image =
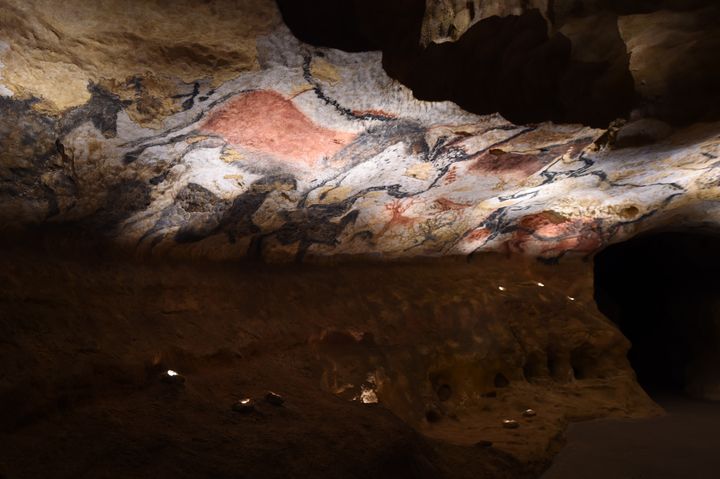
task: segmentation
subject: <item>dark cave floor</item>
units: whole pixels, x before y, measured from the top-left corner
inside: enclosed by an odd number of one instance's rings
[[[717,477],[720,466],[720,402],[701,401],[676,394],[657,394],[654,399],[667,411],[667,415],[650,419],[630,420],[611,419],[590,421],[571,425],[567,433],[567,443],[542,479],[707,479]]]

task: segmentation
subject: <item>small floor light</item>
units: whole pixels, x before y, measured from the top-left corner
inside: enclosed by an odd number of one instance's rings
[[[275,406],[282,406],[285,401],[285,399],[280,395],[271,391],[269,391],[265,396],[265,400],[269,403]]]
[[[246,414],[253,412],[255,409],[255,404],[253,400],[249,398],[245,398],[240,400],[233,404],[232,409],[234,411]]]
[[[511,419],[506,419],[502,421],[503,427],[509,429],[515,429],[519,427],[519,423],[515,420]]]
[[[185,383],[185,377],[173,370],[169,369],[163,373],[161,378],[163,382],[180,385]]]

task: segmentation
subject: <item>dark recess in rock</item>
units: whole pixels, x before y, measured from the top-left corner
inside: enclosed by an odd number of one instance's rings
[[[452,395],[452,390],[450,386],[446,384],[444,384],[439,387],[437,391],[438,399],[441,401],[446,401],[450,399]]]
[[[91,229],[94,225],[101,231],[109,233],[121,222],[136,212],[144,209],[151,203],[150,192],[150,188],[143,182],[136,180],[123,180],[110,187],[106,197],[104,206],[89,220]]]
[[[628,118],[634,110],[636,115],[657,117],[674,124],[716,119],[720,113],[720,67],[712,66],[709,60],[715,48],[713,10],[700,14],[708,22],[695,27],[708,33],[682,60],[699,67],[691,71],[681,64],[671,70],[663,96],[643,97],[630,70],[628,50],[618,28],[618,16],[650,13],[665,10],[690,11],[715,5],[711,0],[676,1],[670,0],[577,2],[558,19],[553,7],[546,14],[555,24],[549,25],[538,10],[526,10],[522,15],[485,18],[468,29],[457,41],[420,46],[420,36],[425,8],[425,0],[350,0],[343,2],[328,0],[277,0],[284,20],[297,37],[310,44],[352,51],[382,50],[384,67],[388,74],[410,88],[418,99],[435,101],[450,100],[469,111],[480,114],[499,113],[516,124],[546,121],[580,123],[602,128],[617,118]],[[584,21],[588,23],[574,29],[571,39],[561,31],[563,26]]]
[[[497,373],[495,377],[493,382],[495,387],[498,388],[504,388],[509,386],[510,382],[505,375],[501,373]]]
[[[720,290],[720,279],[717,274],[720,269],[720,253],[717,233],[668,232],[646,235],[610,247],[595,257],[595,296],[599,309],[615,322],[633,344],[628,356],[641,384],[650,391],[684,391],[701,396],[720,388],[720,373],[716,367],[720,362],[720,303],[716,292]]]

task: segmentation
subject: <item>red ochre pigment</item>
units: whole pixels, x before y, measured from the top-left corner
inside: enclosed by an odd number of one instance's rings
[[[261,152],[273,155],[286,162],[306,166],[313,166],[319,159],[332,156],[354,139],[355,134],[330,130],[317,125],[299,110],[291,101],[274,91],[262,90],[243,94],[231,100],[221,108],[212,113],[202,128],[205,131],[220,135],[230,143]]]

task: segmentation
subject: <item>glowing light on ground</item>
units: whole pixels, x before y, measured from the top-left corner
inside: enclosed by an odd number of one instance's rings
[[[374,404],[379,402],[376,394],[374,390],[370,389],[366,389],[364,388],[361,393],[360,396],[361,401],[366,404]]]

